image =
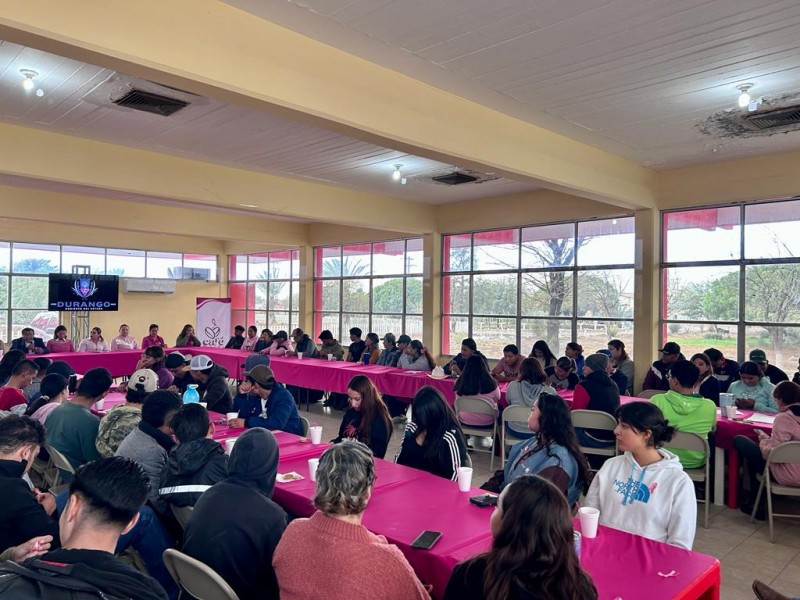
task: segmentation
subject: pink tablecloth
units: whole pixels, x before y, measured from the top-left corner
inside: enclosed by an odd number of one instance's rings
[[[118,377],[131,374],[135,369],[136,364],[143,353],[138,350],[93,353],[52,353],[45,356],[54,361],[63,361],[70,365],[76,373],[84,374],[90,369],[100,367],[108,369],[113,377]]]

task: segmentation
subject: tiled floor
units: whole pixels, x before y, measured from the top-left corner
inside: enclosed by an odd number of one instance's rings
[[[722,568],[722,600],[753,600],[751,585],[754,578],[759,578],[784,594],[800,596],[800,520],[779,519],[775,520],[775,544],[770,543],[767,523],[759,521],[751,524],[748,517],[737,510],[731,510],[725,507],[711,506],[709,530],[702,527],[703,506],[698,504],[698,526],[693,550],[715,556],[720,560]],[[323,439],[330,439],[336,436],[343,412],[325,409],[320,404],[312,405],[309,415],[302,406],[301,415],[307,417],[311,423],[324,426]],[[474,480],[479,485],[490,476],[489,464],[490,454],[482,452],[473,452]],[[402,439],[403,425],[396,424],[386,457],[393,460]],[[499,468],[499,459],[495,459],[495,469]]]

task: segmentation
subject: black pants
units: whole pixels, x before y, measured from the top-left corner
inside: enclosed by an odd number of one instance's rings
[[[736,436],[733,441],[734,446],[741,456],[746,464],[749,487],[749,503],[755,502],[759,484],[755,475],[763,473],[767,461],[762,456],[760,448],[758,444],[752,440],[744,436]]]

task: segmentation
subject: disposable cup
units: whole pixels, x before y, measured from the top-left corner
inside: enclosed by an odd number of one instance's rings
[[[238,412],[229,412],[227,413],[226,414],[226,419],[229,423],[230,420],[238,418]]]
[[[309,477],[311,481],[316,481],[316,473],[319,462],[319,458],[312,458],[308,460],[309,473]]]
[[[311,426],[309,429],[309,435],[312,444],[317,445],[321,443],[322,435],[322,430],[323,430],[322,426]]]
[[[297,355],[298,360],[302,360],[303,358],[303,354],[302,352],[298,352]]]
[[[581,507],[578,511],[582,537],[584,538],[591,539],[596,537],[600,513],[598,509],[591,507]]]
[[[235,442],[236,442],[236,438],[229,438],[225,440],[225,442],[226,454],[230,455],[233,449]]]
[[[104,399],[99,399],[94,405],[95,410],[99,410],[97,411],[103,410],[105,401]]]
[[[457,471],[458,485],[460,491],[465,492],[470,491],[471,487],[473,473],[473,469],[470,467],[458,467]]]
[[[720,407],[724,409],[725,408],[734,404],[734,395],[731,393],[722,393],[719,395],[720,401]]]
[[[733,419],[736,415],[737,407],[735,406],[726,406],[724,410],[725,410],[726,417],[729,419]]]
[[[334,359],[334,355],[332,353],[327,355],[329,361],[333,361]]]

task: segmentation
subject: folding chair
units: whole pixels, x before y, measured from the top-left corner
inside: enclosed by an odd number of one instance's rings
[[[308,418],[300,417],[303,429],[303,435],[304,437],[308,437],[310,425]]]
[[[613,432],[617,425],[616,419],[610,414],[600,411],[581,409],[571,410],[570,417],[574,428],[595,429],[607,430]],[[619,453],[615,442],[612,446],[601,448],[596,448],[582,445],[578,447],[585,454],[589,454],[612,457]],[[595,472],[598,469],[590,469]]]
[[[529,439],[527,438],[518,436],[514,434],[513,430],[508,430],[507,424],[511,422],[517,424],[521,422],[526,422],[531,411],[529,407],[522,405],[510,405],[504,409],[501,415],[501,467],[504,467],[506,460],[506,451],[508,446],[515,442]]]
[[[497,431],[497,410],[494,408],[483,399],[472,396],[462,396],[455,399],[455,411],[458,418],[461,423],[462,429],[465,435],[472,435],[478,437],[491,437],[492,444],[487,452],[491,452],[490,471],[493,471],[494,451],[494,442]],[[463,423],[460,416],[463,412],[492,415],[492,425],[484,427],[473,426]],[[488,450],[473,448],[477,451],[485,452]]]
[[[193,511],[193,506],[178,507],[174,504],[170,503],[170,507],[173,514],[180,525],[184,530],[192,515]]]
[[[710,474],[710,449],[707,439],[696,433],[678,431],[670,442],[664,446],[670,450],[675,449],[680,450],[699,451],[704,453],[704,459],[705,463],[703,467],[688,469],[684,468],[684,472],[688,475],[692,481],[704,482],[704,498],[700,501],[704,503],[704,528],[708,529],[709,508]]]
[[[57,470],[57,474],[54,478],[52,487],[56,487],[63,477],[62,475],[62,471],[74,475],[75,471],[68,459],[58,450],[48,443],[45,443],[45,448],[50,456],[51,457],[51,461]]]
[[[666,392],[664,390],[660,390],[648,389],[649,390],[644,390],[639,393],[636,397],[645,399],[649,399],[656,395],[663,394]]]
[[[781,514],[773,513],[772,502],[772,494],[791,496],[800,496],[800,487],[786,486],[774,483],[770,471],[770,466],[774,463],[800,463],[800,441],[790,441],[775,446],[768,455],[764,472],[759,478],[761,482],[751,516],[751,523],[755,519],[755,515],[759,505],[762,493],[766,488],[767,500],[767,507],[770,537],[770,542],[774,544],[773,517],[800,518],[800,514]]]
[[[166,549],[163,555],[165,565],[172,577],[182,590],[198,600],[239,600],[238,596],[226,581],[212,569],[203,563],[175,549]]]

